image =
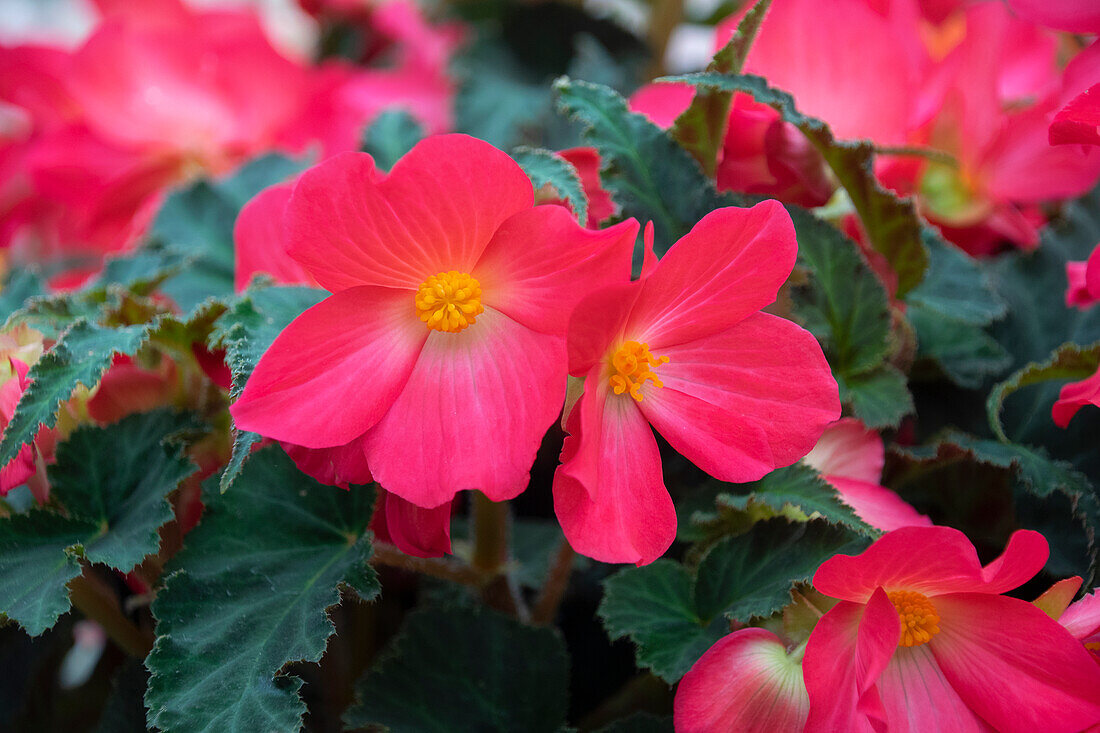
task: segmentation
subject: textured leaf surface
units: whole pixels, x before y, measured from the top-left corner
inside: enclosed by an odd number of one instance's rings
[[[305,310],[321,301],[328,294],[322,290],[304,287],[275,286],[252,288],[239,298],[228,311],[215,322],[209,345],[215,348],[225,348],[226,362],[233,374],[232,394],[235,398],[239,394],[263,354],[282,330]],[[231,458],[220,480],[221,491],[225,491],[233,484],[250,455],[252,447],[262,438],[257,433],[236,431]]]
[[[158,529],[174,516],[166,497],[197,468],[185,458],[181,447],[160,444],[165,437],[194,426],[191,418],[165,411],[130,416],[106,428],[82,427],[57,448],[57,462],[49,471],[52,497],[67,509],[66,517],[41,508],[0,521],[0,610],[35,636],[51,626],[69,607],[67,583],[80,572],[80,556],[127,573],[146,556],[159,550]]]
[[[345,723],[354,728],[382,724],[394,733],[478,733],[524,731],[549,733],[561,729],[567,710],[569,661],[561,638],[554,630],[528,627],[488,609],[464,608],[431,608],[412,612],[389,650],[357,684],[357,703],[345,714]]]
[[[728,632],[730,618],[748,622],[751,618],[770,615],[789,602],[792,585],[809,580],[823,561],[834,554],[860,552],[870,541],[822,520],[794,524],[780,518],[756,523],[748,532],[719,541],[704,557],[694,577],[686,567],[665,558],[647,566],[624,570],[607,580],[599,613],[611,638],[630,637],[637,645],[637,662],[670,683],[677,681],[713,643]]]
[[[363,137],[362,150],[372,156],[377,166],[384,171],[389,171],[397,161],[425,136],[425,129],[413,116],[403,109],[393,109],[382,112],[366,130]]]
[[[159,637],[146,663],[152,674],[146,696],[150,725],[165,731],[296,731],[306,708],[297,693],[301,679],[276,675],[289,661],[318,661],[334,628],[325,610],[339,602],[338,584],[348,585],[367,601],[379,594],[378,580],[367,562],[371,553],[368,526],[374,496],[368,487],[352,487],[350,491],[322,485],[297,471],[290,459],[275,445],[256,454],[243,470],[233,491],[220,495],[212,481],[206,487],[207,511],[201,524],[188,535],[186,548],[170,562],[168,579],[153,605]]]
[[[513,151],[512,157],[527,174],[536,190],[547,185],[551,186],[571,207],[577,220],[583,226],[587,221],[588,200],[576,171],[571,163],[547,150],[521,147]]]
[[[629,112],[626,102],[616,91],[601,85],[563,78],[554,83],[559,110],[585,126],[584,136],[587,142],[599,150],[604,167],[601,177],[605,187],[622,209],[622,215],[655,222],[655,251],[662,254],[706,213],[731,201],[720,196],[697,162],[665,132],[642,115]]]
[[[133,355],[147,339],[151,329],[147,326],[131,326],[115,329],[104,328],[79,318],[63,333],[58,341],[29,371],[28,378],[33,381],[24,392],[0,442],[0,465],[4,465],[15,457],[22,446],[31,442],[42,424],[51,427],[56,424],[59,404],[70,397],[79,383],[90,389],[97,384],[116,353]]]
[[[877,369],[845,379],[838,379],[841,401],[851,405],[853,413],[869,427],[878,429],[898,426],[904,416],[914,411],[913,399],[908,389],[905,375],[892,365],[885,364]]]
[[[18,268],[10,271],[5,278],[0,293],[0,324],[4,321],[14,312],[22,308],[29,298],[42,294],[46,288],[40,273],[34,268]]]
[[[913,201],[900,199],[879,184],[872,171],[874,147],[870,141],[837,141],[826,123],[798,112],[793,99],[788,93],[770,87],[764,79],[756,76],[703,72],[696,74],[666,77],[659,81],[685,82],[699,87],[727,92],[744,92],[777,110],[784,119],[799,128],[822,155],[848,194],[860,217],[872,246],[886,257],[898,276],[898,295],[902,296],[920,283],[928,263],[928,254],[921,237],[921,226]]]

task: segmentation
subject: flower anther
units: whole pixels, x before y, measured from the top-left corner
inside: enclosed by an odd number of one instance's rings
[[[648,380],[659,388],[664,386],[653,369],[670,361],[667,356],[654,357],[650,352],[647,344],[634,341],[627,341],[611,356],[610,365],[613,371],[608,382],[616,395],[627,393],[635,400],[639,402],[644,398],[639,389]]]
[[[463,330],[475,322],[477,316],[484,311],[481,301],[482,290],[479,282],[469,274],[451,270],[431,276],[420,285],[415,297],[415,305],[418,318],[426,324],[429,329],[452,333],[456,333]]]
[[[922,594],[914,591],[899,590],[887,593],[899,616],[901,625],[901,634],[898,646],[905,647],[918,646],[929,642],[940,630],[938,626],[940,619],[931,600]]]

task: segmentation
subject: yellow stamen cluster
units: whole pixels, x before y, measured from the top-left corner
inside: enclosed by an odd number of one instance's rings
[[[467,273],[450,270],[430,277],[419,286],[415,299],[417,317],[426,324],[429,329],[452,333],[460,332],[475,322],[477,316],[485,311],[481,303],[481,287],[478,281]]]
[[[627,341],[611,356],[610,365],[613,371],[608,382],[616,395],[627,393],[635,400],[640,402],[643,398],[639,388],[648,380],[660,389],[664,385],[652,369],[670,361],[667,356],[655,357],[650,353],[647,344],[634,341]]]
[[[889,592],[888,597],[899,615],[901,626],[901,635],[898,646],[905,647],[918,646],[929,642],[940,630],[938,626],[940,619],[930,599],[918,592],[901,590]]]

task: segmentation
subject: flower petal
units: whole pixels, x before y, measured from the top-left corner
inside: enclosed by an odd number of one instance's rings
[[[822,617],[811,634],[803,662],[803,671],[810,703],[810,713],[805,731],[876,731],[885,716],[875,685],[897,647],[900,634],[900,622],[896,611],[883,590],[879,587],[866,605],[847,602],[841,602]]]
[[[730,328],[691,342],[650,350],[656,355],[670,358],[656,370],[665,387],[647,382],[642,389],[641,410],[661,434],[686,457],[720,480],[741,482],[757,479],[775,467],[789,465],[806,454],[817,442],[826,426],[840,416],[840,406],[836,384],[819,346],[811,334],[788,320],[757,312]]]
[[[981,573],[983,582],[980,591],[986,593],[1002,593],[1021,586],[1041,571],[1049,558],[1049,545],[1041,533],[1030,530],[1018,530],[1012,534],[1003,553],[983,568]]]
[[[609,357],[609,351],[615,341],[621,337],[631,311],[642,289],[642,281],[636,281],[606,287],[591,293],[582,298],[573,310],[568,323],[568,362],[569,374],[576,377],[584,376],[598,364],[604,364]]]
[[[386,489],[421,507],[434,507],[451,500],[457,491],[479,489],[495,502],[513,498],[527,486],[530,469],[544,434],[561,410],[566,390],[564,338],[536,333],[489,307],[472,326],[459,333],[432,331],[406,383],[393,405],[366,438],[367,459],[377,481]]]
[[[692,340],[730,327],[774,301],[778,291],[792,271],[797,252],[795,233],[789,214],[776,200],[766,200],[751,208],[726,207],[710,212],[683,237],[671,247],[644,282],[642,293],[631,315],[629,329],[634,337],[656,349]]]
[[[944,675],[966,704],[998,731],[1029,733],[1036,731],[1077,731],[1100,722],[1100,668],[1077,640],[1039,609],[1025,601],[991,594],[957,593],[933,599],[940,618],[940,632],[928,643]]]
[[[944,733],[966,733],[992,731],[962,700],[943,675],[928,645],[897,648],[877,683],[890,731],[900,733],[925,733],[929,731]]]
[[[482,285],[482,303],[500,311],[514,320],[536,331],[564,336],[573,308],[583,295],[613,284],[628,283],[630,279],[631,258],[638,229],[638,223],[632,219],[600,231],[587,230],[578,225],[566,209],[560,206],[538,206],[519,212],[505,221],[496,232],[472,273]]]
[[[803,460],[821,474],[840,476],[864,482],[879,483],[884,463],[884,449],[882,440],[877,431],[867,428],[856,418],[844,418],[827,427],[818,442]]]
[[[1077,639],[1086,639],[1100,632],[1100,593],[1095,590],[1078,601],[1070,605],[1058,619],[1058,623]]]
[[[1083,380],[1066,384],[1060,391],[1058,400],[1054,404],[1052,408],[1052,419],[1060,427],[1064,428],[1068,426],[1073,417],[1082,406],[1089,405],[1100,407],[1100,369],[1093,375]]]
[[[555,475],[553,487],[555,510],[567,540],[577,552],[603,562],[631,562],[639,565],[648,564],[662,555],[675,538],[676,526],[675,508],[664,484],[658,447],[647,422],[629,396],[611,394],[605,382],[586,381],[586,390],[571,414],[567,426],[568,436],[563,447],[562,462]]]
[[[453,503],[447,502],[435,508],[422,508],[380,488],[371,528],[380,540],[390,542],[407,555],[419,557],[441,557],[451,551],[450,527]]]
[[[268,187],[253,198],[241,209],[234,227],[235,261],[235,288],[239,293],[246,288],[253,274],[262,272],[272,275],[277,283],[315,285],[314,281],[299,262],[291,258],[287,250],[287,242],[283,215],[293,189],[293,183],[284,183]]]
[[[230,409],[238,428],[312,449],[345,445],[379,421],[400,393],[427,338],[428,331],[415,316],[412,292],[372,287],[358,287],[335,294],[301,314],[277,338],[258,363],[242,393]]]
[[[715,643],[694,665],[681,681],[676,692],[674,707],[674,728],[681,733],[715,733],[721,731],[737,731],[747,733],[801,733],[810,708],[800,665],[790,660],[783,644],[773,633],[760,628],[745,628],[732,633]]]
[[[300,471],[327,485],[340,486],[346,489],[352,484],[363,485],[371,483],[373,479],[366,461],[363,445],[363,440],[361,436],[344,445],[327,448],[312,449],[283,442],[282,447]]]
[[[909,526],[932,526],[931,520],[918,512],[893,491],[876,483],[856,480],[842,476],[826,475],[824,479],[836,488],[842,501],[850,506],[860,518],[872,526],[882,530],[887,531]]]

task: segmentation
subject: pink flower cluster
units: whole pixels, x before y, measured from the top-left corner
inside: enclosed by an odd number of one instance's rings
[[[316,283],[334,294],[290,323],[264,355],[231,410],[238,427],[281,441],[306,471],[333,484],[375,479],[385,491],[387,531],[407,551],[434,555],[446,550],[451,502],[459,491],[477,489],[496,502],[522,493],[542,437],[562,412],[569,374],[578,380],[565,418],[568,435],[554,485],[555,506],[566,536],[578,551],[604,561],[647,563],[662,555],[675,537],[676,516],[664,483],[653,427],[678,450],[713,475],[729,480],[750,481],[804,456],[840,411],[836,384],[816,340],[798,325],[759,311],[772,302],[794,266],[797,245],[790,217],[774,200],[749,209],[722,208],[707,215],[657,263],[649,244],[641,279],[630,281],[631,258],[639,226],[631,219],[599,231],[582,228],[562,205],[534,205],[531,181],[509,156],[474,138],[454,135],[427,138],[383,176],[367,154],[341,154],[302,174],[294,185],[270,189],[245,208],[236,228],[241,258],[268,247],[280,279]]]
[[[772,4],[743,69],[794,95],[800,111],[823,119],[840,139],[869,139],[882,148],[918,147],[947,153],[950,163],[922,155],[882,156],[875,169],[883,183],[904,194],[915,194],[924,215],[951,241],[973,254],[991,253],[1007,242],[1026,249],[1036,246],[1043,217],[1039,204],[1084,194],[1100,179],[1100,138],[1097,131],[1100,72],[1100,45],[1092,44],[1060,71],[1058,39],[1045,26],[1095,34],[1100,29],[1089,3],[945,2],[838,0],[823,14],[812,0],[781,0]],[[720,188],[770,196],[810,206],[823,205],[834,193],[834,185],[812,145],[773,109],[739,93],[732,104],[725,141],[718,159],[717,181]],[[688,106],[694,91],[685,85],[657,84],[643,88],[631,98],[631,107],[666,127]],[[733,16],[718,27],[716,47],[727,43],[740,18]]]
[[[373,32],[396,49],[395,65],[382,69],[365,68],[334,60],[316,66],[282,55],[267,38],[253,10],[194,10],[177,0],[148,0],[132,3],[97,0],[101,20],[90,37],[75,51],[32,44],[0,49],[0,244],[12,250],[14,263],[53,263],[63,269],[55,285],[70,287],[98,268],[103,254],[129,248],[147,228],[167,189],[199,175],[218,176],[257,154],[271,150],[327,155],[358,148],[362,129],[383,107],[404,106],[434,133],[450,129],[453,86],[445,66],[460,37],[455,27],[429,27],[410,0],[399,0],[380,6],[370,16]]]

